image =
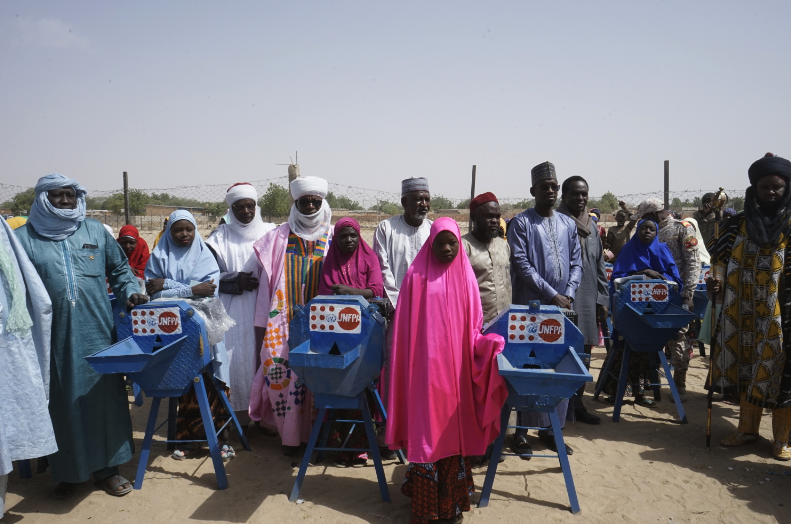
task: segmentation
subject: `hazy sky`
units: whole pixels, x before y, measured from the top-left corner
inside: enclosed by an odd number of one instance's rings
[[[297,149],[303,175],[322,176],[333,182],[395,192],[407,176],[428,176],[433,193],[458,198],[468,197],[471,164],[478,164],[478,191],[491,190],[502,196],[528,196],[530,167],[547,159],[555,163],[560,179],[576,174],[588,178],[593,195],[609,190],[619,194],[662,190],[663,160],[671,160],[671,190],[745,186],[748,165],[767,151],[791,158],[790,94],[791,2],[634,2],[460,2],[326,2],[204,2],[0,1],[0,182],[31,186],[39,176],[58,171],[78,179],[90,189],[114,189],[120,185],[122,171],[129,171],[133,187],[150,188],[256,180],[285,175],[285,164]]]

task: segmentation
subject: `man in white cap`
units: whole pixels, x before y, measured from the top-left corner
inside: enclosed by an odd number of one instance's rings
[[[693,297],[699,278],[701,270],[701,264],[695,229],[690,222],[673,219],[665,208],[661,200],[654,198],[641,202],[631,220],[636,221],[647,219],[655,220],[659,227],[659,241],[666,244],[670,250],[679,271],[683,284],[682,295],[685,307],[691,310],[693,306]],[[675,339],[671,340],[668,344],[671,351],[674,370],[673,378],[679,393],[682,403],[687,401],[686,378],[690,358],[686,345],[686,337],[688,326],[681,329]]]
[[[404,211],[402,215],[395,216],[380,222],[375,232],[373,248],[380,260],[386,294],[395,309],[397,303],[399,289],[409,267],[429,235],[432,221],[427,218],[430,208],[431,198],[427,179],[422,177],[417,178],[413,177],[402,181],[402,194],[401,201]]]
[[[253,244],[274,228],[274,224],[263,222],[257,202],[258,196],[255,188],[250,183],[236,183],[227,190],[225,200],[228,207],[228,221],[217,228],[206,241],[214,253],[220,268],[219,296],[227,312],[237,323],[225,333],[225,344],[228,352],[230,381],[227,385],[233,390],[229,402],[243,426],[247,425],[251,386],[257,365],[258,352],[262,345],[265,328],[256,328],[254,324],[261,266],[254,252]]]
[[[375,230],[373,249],[380,262],[385,292],[393,307],[396,308],[400,287],[409,267],[430,235],[431,222],[428,218],[431,197],[427,178],[413,177],[402,181],[402,192],[401,203],[405,213],[381,221]],[[379,389],[383,402],[387,402],[387,379],[389,367],[389,349],[394,331],[388,326],[387,335],[387,349],[385,357],[385,371],[380,380]],[[384,458],[392,458],[394,453],[382,445],[379,450]],[[380,433],[384,428],[380,426]]]
[[[331,210],[325,199],[328,192],[328,181],[315,177],[300,177],[291,182],[290,189],[294,200],[288,222],[270,231],[254,243],[253,248],[261,267],[255,313],[254,326],[265,329],[260,352],[260,365],[253,379],[249,408],[250,417],[277,428],[282,440],[285,455],[292,455],[302,442],[307,442],[311,429],[311,394],[304,386],[296,387],[297,377],[288,365],[288,345],[289,325],[297,305],[304,305],[317,295],[322,266],[331,235]]]

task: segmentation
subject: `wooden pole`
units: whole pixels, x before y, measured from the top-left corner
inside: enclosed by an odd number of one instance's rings
[[[669,209],[669,160],[665,160],[664,163],[664,209],[667,210]]]
[[[129,197],[128,176],[127,172],[123,172],[123,185],[124,197],[125,219],[125,225],[131,225],[130,218],[130,208]]]
[[[471,192],[470,200],[474,199],[475,197],[476,174],[476,165],[473,165],[472,168]],[[473,228],[472,218],[470,213],[469,222],[469,231],[471,232]]]

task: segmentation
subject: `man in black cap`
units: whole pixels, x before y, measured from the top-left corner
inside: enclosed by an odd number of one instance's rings
[[[725,222],[712,246],[712,276],[707,281],[707,290],[715,294],[723,306],[712,338],[712,383],[714,391],[735,396],[740,399],[739,422],[736,432],[722,440],[722,446],[733,447],[757,441],[763,408],[772,408],[773,455],[776,460],[791,461],[791,448],[787,447],[791,425],[791,276],[791,258],[788,254],[791,244],[791,161],[769,154],[750,165],[748,173],[751,185],[746,191],[745,210]]]
[[[545,162],[531,169],[532,186],[530,191],[535,200],[535,206],[511,219],[507,234],[507,239],[511,249],[511,275],[514,304],[528,305],[534,300],[571,310],[582,275],[582,258],[575,221],[570,217],[553,211],[560,190],[553,163]],[[548,414],[526,412],[517,414],[518,425],[545,428],[539,431],[539,437],[550,450],[556,451]],[[512,447],[516,453],[524,455],[532,453],[530,445],[526,442],[526,430],[517,430]],[[569,401],[562,401],[557,408],[561,424],[565,424]],[[566,446],[569,454],[573,453],[570,447]]]
[[[693,213],[693,217],[697,222],[702,237],[705,243],[712,237],[714,233],[716,217],[712,204],[715,196],[714,193],[707,193],[703,195],[701,202],[701,208]],[[700,247],[705,249],[705,245]]]

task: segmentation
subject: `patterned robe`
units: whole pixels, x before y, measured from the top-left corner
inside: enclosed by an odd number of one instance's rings
[[[724,293],[722,309],[715,328],[712,353],[713,363],[713,383],[716,392],[735,394],[746,393],[749,403],[768,407],[780,407],[791,403],[791,368],[789,347],[791,320],[791,306],[788,302],[791,297],[788,287],[791,283],[791,238],[783,232],[775,245],[761,246],[747,237],[744,214],[740,213],[727,221],[713,245],[712,268],[717,276],[724,281]]]

